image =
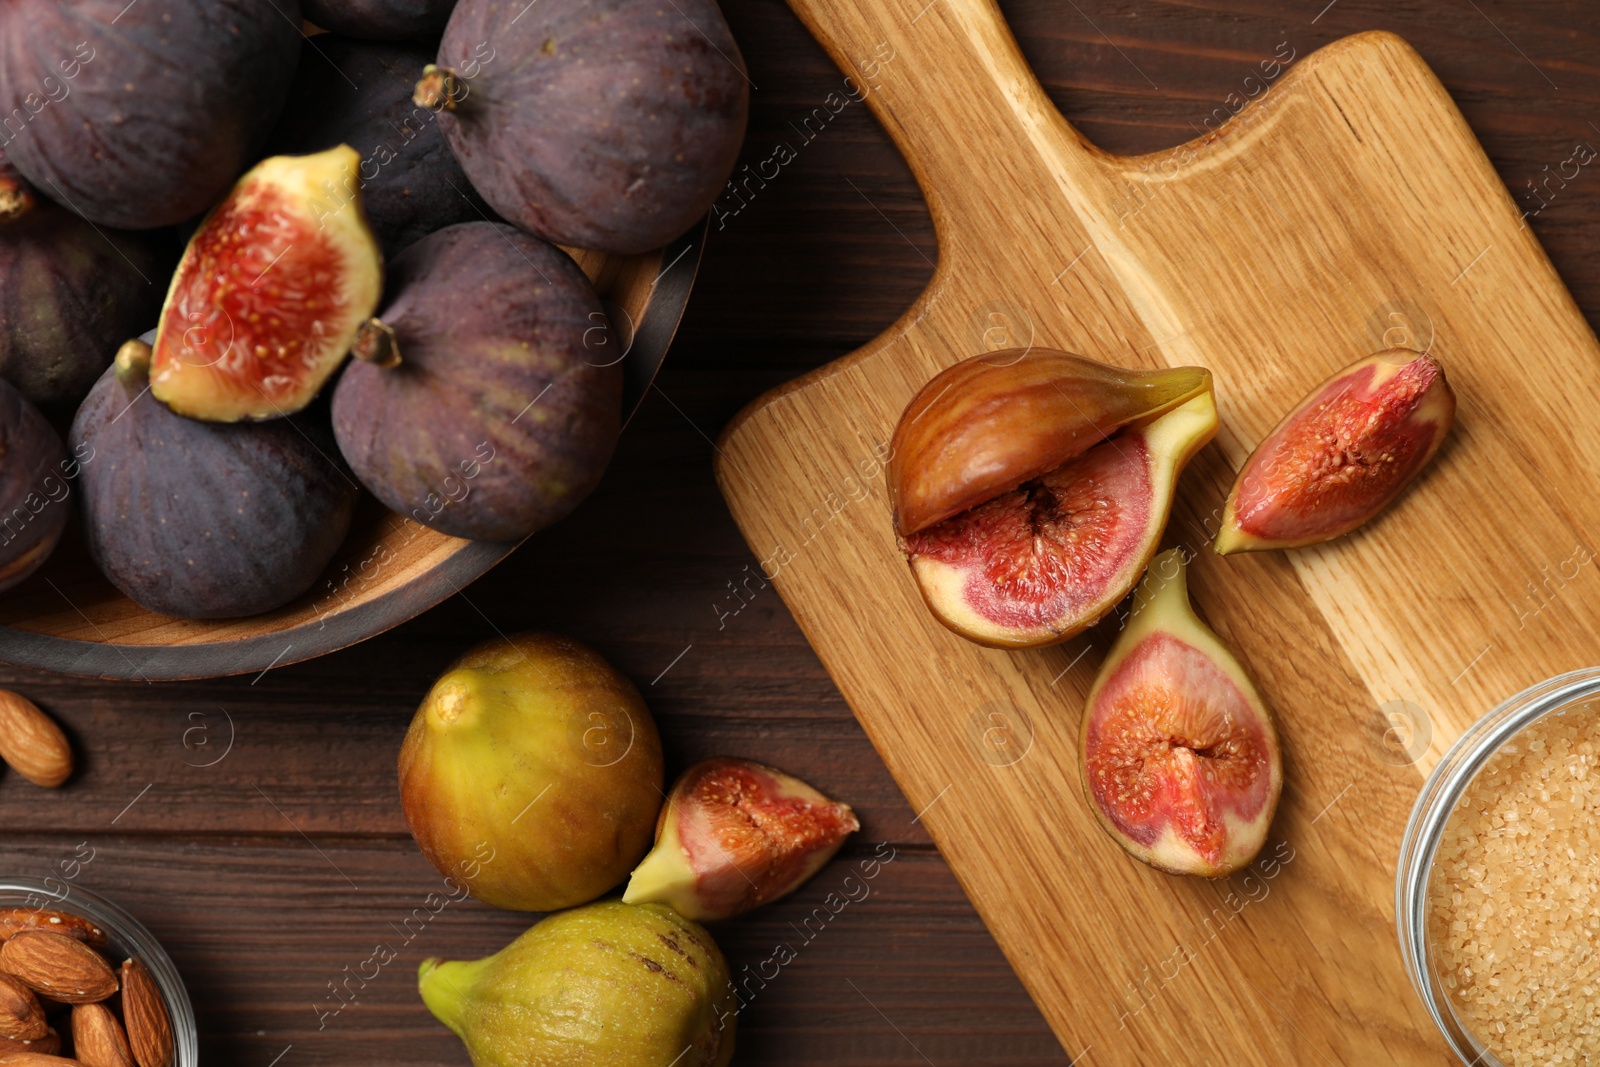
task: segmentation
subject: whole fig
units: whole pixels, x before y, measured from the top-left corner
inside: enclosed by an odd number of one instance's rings
[[[655,722],[632,683],[592,650],[576,642],[550,634],[525,634],[485,643],[467,652],[437,681],[416,714],[400,751],[399,780],[405,818],[422,852],[442,874],[464,881],[477,898],[498,907],[529,911],[565,908],[591,900],[620,882],[649,847],[662,799],[663,759]]]
[[[99,229],[63,207],[37,195],[0,156],[0,374],[40,408],[72,410],[99,377],[123,341],[143,330],[160,310],[165,268],[172,266],[149,235]]]
[[[419,990],[430,1011],[463,1039],[475,1067],[725,1067],[733,1055],[737,1003],[725,960],[707,931],[661,904],[635,905],[606,901],[548,916],[497,954],[475,962],[424,961],[419,970]]]
[[[440,110],[442,130],[473,184],[502,217],[554,242],[618,254],[636,254],[660,247],[689,228],[715,201],[734,166],[746,128],[749,84],[737,45],[715,0],[545,0],[537,4],[461,0],[447,26],[436,63],[418,83],[417,103]]]
[[[418,71],[432,59],[432,49],[420,44],[370,42],[326,34],[307,40],[282,118],[269,143],[269,153],[294,155],[316,152],[347,143],[360,154],[358,177],[362,209],[388,260],[415,241],[447,225],[486,218],[486,209],[445,142],[434,112],[416,105],[411,96]]]
[[[0,592],[20,583],[44,563],[57,544],[68,517],[70,480],[80,469],[68,456],[59,436],[42,414],[8,383],[0,379]]]
[[[354,353],[335,390],[332,413],[339,447],[363,484],[392,510],[449,535],[489,540],[518,540],[565,516],[598,484],[611,457],[619,433],[622,377],[619,362],[599,356],[608,325],[598,297],[582,271],[563,251],[507,225],[477,222],[447,227],[414,244],[391,265],[385,284],[386,308],[357,335]]]
[[[90,553],[110,580],[130,598],[153,612],[184,618],[229,618],[263,613],[291,601],[310,587],[341,545],[351,521],[358,492],[353,479],[334,462],[326,427],[310,417],[235,424],[204,423],[175,414],[149,393],[149,344],[129,341],[78,410],[69,438],[76,454],[82,455],[81,498]]]
[[[73,0],[9,0],[0,9],[0,144],[14,164],[41,192],[98,224],[133,229],[155,228],[188,220],[216,203],[259,150],[281,108],[295,68],[301,36],[298,0]]]

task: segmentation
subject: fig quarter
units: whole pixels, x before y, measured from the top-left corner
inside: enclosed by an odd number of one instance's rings
[[[1304,546],[1327,541],[1356,529],[1389,505],[1432,459],[1452,426],[1456,403],[1440,361],[1432,355],[1398,347],[1366,357],[1320,383],[1261,442],[1243,465],[1230,491],[1214,547],[1218,554]]]
[[[1129,854],[1167,873],[1223,877],[1251,863],[1265,842],[1282,789],[1283,775],[1279,743],[1272,716],[1249,675],[1221,639],[1195,615],[1188,598],[1183,551],[1174,548],[1155,558],[1139,586],[1130,618],[1102,666],[1086,700],[1080,739],[1080,762],[1087,799],[1103,827]]]
[[[15,692],[0,690],[0,757],[27,780],[43,787],[54,788],[62,785],[73,772],[73,760],[71,748],[61,728],[30,701]],[[4,912],[0,912],[0,937],[5,933]]]

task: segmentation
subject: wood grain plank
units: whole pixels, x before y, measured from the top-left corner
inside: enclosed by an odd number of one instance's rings
[[[1442,1047],[1414,1001],[1392,943],[1392,857],[1417,784],[1443,747],[1498,698],[1593,657],[1592,642],[1543,629],[1508,632],[1499,614],[1505,588],[1578,551],[1598,517],[1585,485],[1546,472],[1594,470],[1600,436],[1578,413],[1600,398],[1600,347],[1445,91],[1414,51],[1393,35],[1355,36],[1300,62],[1226,123],[1174,153],[1123,159],[1096,150],[1064,123],[1028,72],[991,3],[792,3],[842,67],[870,78],[868,48],[889,52],[869,99],[925,189],[942,250],[934,280],[896,325],[853,355],[767,395],[725,434],[718,478],[754,550],[782,563],[776,584],[915,807],[929,806],[926,823],[1068,1050],[1090,1044],[1103,1063],[1195,1056],[1267,1065],[1332,1052],[1341,1060],[1438,1063]],[[1291,783],[1277,825],[1289,873],[1220,950],[1191,961],[1214,891],[1132,867],[1101,835],[1079,794],[1075,738],[1082,681],[1058,688],[1068,652],[1097,660],[1096,638],[1047,653],[1001,654],[966,645],[928,618],[896,553],[881,493],[883,444],[908,397],[938,369],[974,352],[1034,342],[1138,367],[1202,363],[1215,371],[1225,429],[1181,494],[1190,525],[1214,523],[1232,467],[1315,381],[1384,344],[1369,335],[1391,307],[1417,308],[1463,402],[1462,428],[1418,490],[1357,538],[1274,560],[1196,562],[1203,607],[1254,664],[1284,724]],[[997,705],[1032,725],[1031,755],[996,771],[963,749],[964,722]],[[1432,727],[1432,749],[1396,772],[1364,727],[1393,698],[1417,707]],[[1595,574],[1571,580],[1578,636],[1594,632]],[[998,305],[1028,336],[973,337],[973,318]],[[1160,984],[1162,1011],[1150,1012],[1138,980],[1178,956],[1191,965]],[[1298,627],[1261,619],[1263,599]],[[1093,975],[1089,996],[1062,975]],[[1477,662],[1487,640],[1509,654]]]

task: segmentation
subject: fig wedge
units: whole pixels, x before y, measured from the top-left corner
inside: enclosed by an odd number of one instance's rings
[[[923,597],[937,618],[956,633],[993,648],[1027,648],[1062,642],[1090,627],[1129,592],[1156,550],[1169,517],[1178,474],[1194,454],[1214,437],[1219,422],[1210,388],[1144,425],[1135,426],[1036,478],[904,540],[904,548]]]
[[[1452,426],[1456,400],[1437,357],[1398,347],[1366,357],[1322,382],[1257,446],[1238,474],[1229,495],[1214,548],[1218,554],[1304,546],[1327,541],[1354,530],[1386,508],[1431,460]]]
[[[1272,716],[1246,671],[1220,638],[1194,614],[1188,598],[1183,552],[1174,548],[1155,558],[1139,588],[1131,617],[1103,664],[1087,698],[1080,738],[1080,757],[1087,796],[1102,825],[1125,850],[1141,861],[1171,874],[1223,877],[1250,863],[1265,843],[1283,784],[1280,748]]]
[[[217,422],[269,419],[304,409],[345,357],[360,326],[375,312],[382,285],[382,263],[377,243],[360,207],[357,152],[342,145],[308,156],[271,156],[249,171],[194,233],[173,277],[161,315],[152,358],[150,382],[152,394],[181,416]]]
[[[825,865],[859,824],[849,806],[831,800],[806,783],[772,767],[739,759],[716,757],[695,764],[678,779],[659,818],[655,846],[634,871],[622,899],[628,904],[667,903],[685,917],[703,923],[735,916],[793,892]]]
[[[896,533],[908,537],[1053,470],[1133,422],[1159,414],[1211,390],[1211,372],[1201,367],[1183,367],[1152,371],[1126,370],[1062,351],[1033,349],[997,351],[961,361],[935,376],[910,401],[893,434],[888,476]]]

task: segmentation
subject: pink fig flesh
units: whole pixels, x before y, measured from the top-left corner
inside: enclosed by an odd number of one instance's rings
[[[859,824],[849,806],[831,800],[807,784],[772,767],[735,758],[715,757],[691,766],[675,783],[659,820],[655,846],[633,873],[623,898],[629,904],[668,903],[682,916],[699,922],[727,919],[791,893],[824,866]]]
[[[1297,547],[1330,540],[1354,530],[1383,510],[1429,462],[1444,440],[1453,422],[1456,400],[1438,360],[1430,354],[1395,348],[1360,360],[1321,383],[1258,446],[1241,469],[1229,496],[1215,549],[1219,553]]]
[[[904,549],[926,603],[943,624],[971,640],[995,647],[1031,647],[1064,641],[1092,625],[1128,593],[1156,549],[1169,516],[1178,472],[1217,431],[1216,409],[1210,388],[1169,412],[1106,441],[1036,479],[905,539]]]
[[[1086,701],[1080,747],[1086,792],[1099,821],[1127,852],[1144,862],[1172,874],[1223,877],[1249,864],[1264,845],[1281,791],[1283,778],[1279,743],[1271,715],[1247,673],[1224,643],[1194,615],[1188,600],[1182,554],[1174,548],[1155,559],[1140,587],[1131,619],[1105,661]]]

